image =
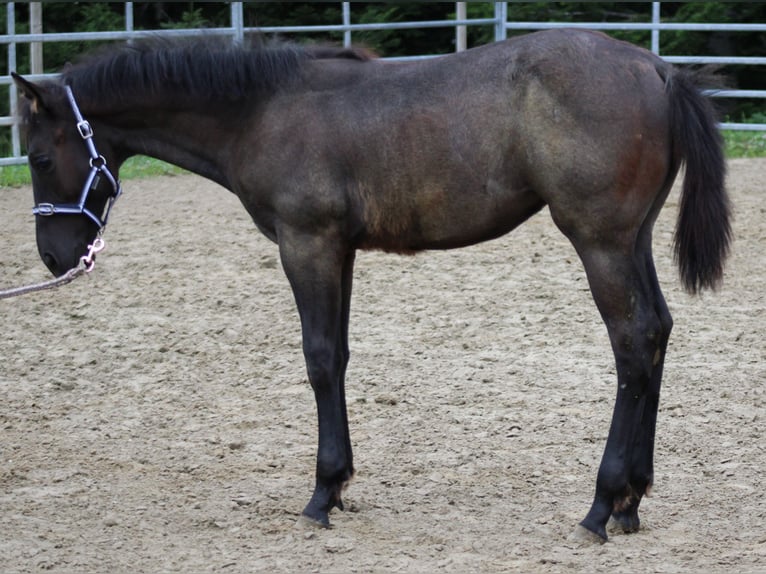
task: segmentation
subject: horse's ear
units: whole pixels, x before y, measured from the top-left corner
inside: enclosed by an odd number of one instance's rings
[[[30,109],[32,113],[36,113],[41,109],[45,107],[44,96],[44,89],[37,85],[27,80],[14,72],[10,72],[12,77],[21,94],[27,99],[30,100]]]

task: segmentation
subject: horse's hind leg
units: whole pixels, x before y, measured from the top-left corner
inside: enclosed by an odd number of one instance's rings
[[[639,445],[633,454],[631,477],[649,477],[649,482],[642,491],[641,483],[632,485],[635,493],[645,492],[647,495],[652,483],[655,434],[657,416],[664,361],[668,342],[673,323],[672,319],[659,285],[651,253],[649,240],[644,252],[645,278],[653,296],[654,308],[661,325],[658,347],[659,355],[652,360],[654,364],[649,383],[646,402],[641,423]],[[626,532],[638,531],[640,523],[637,511],[642,497],[638,495],[620,509],[613,512],[612,517],[616,527]]]
[[[574,242],[585,266],[593,296],[607,328],[616,361],[618,384],[616,403],[604,453],[598,474],[593,505],[581,525],[606,540],[606,525],[611,515],[627,531],[638,529],[638,505],[653,482],[654,432],[662,372],[662,365],[671,325],[670,316],[660,293],[647,241],[641,241],[636,245],[624,244],[615,237],[610,246]]]

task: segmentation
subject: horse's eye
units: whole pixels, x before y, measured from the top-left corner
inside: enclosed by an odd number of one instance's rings
[[[39,154],[30,157],[30,162],[35,169],[40,172],[47,172],[51,170],[53,166],[53,163],[49,156],[43,154]]]

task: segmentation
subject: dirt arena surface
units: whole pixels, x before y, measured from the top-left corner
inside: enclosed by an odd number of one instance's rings
[[[614,532],[606,545],[581,546],[567,538],[589,507],[616,390],[612,355],[577,256],[544,211],[505,238],[468,249],[408,257],[362,252],[357,261],[347,393],[357,476],[345,496],[347,512],[333,512],[333,530],[300,529],[295,523],[314,485],[315,409],[301,354],[298,316],[274,246],[257,232],[234,196],[199,177],[184,176],[128,181],[106,234],[107,246],[92,275],[57,290],[0,302],[0,571],[8,573],[44,571],[90,573],[227,572],[505,572],[766,573],[765,421],[766,355],[766,160],[730,161],[729,187],[735,206],[735,242],[722,291],[693,299],[681,290],[670,256],[670,240],[677,211],[675,191],[655,228],[657,267],[675,322],[668,355],[658,424],[655,490],[642,506],[643,530],[630,536]],[[0,192],[0,288],[47,278],[35,249],[30,189]]]

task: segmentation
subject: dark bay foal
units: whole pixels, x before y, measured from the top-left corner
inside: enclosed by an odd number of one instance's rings
[[[639,528],[638,506],[652,484],[655,426],[664,360],[672,321],[658,284],[651,252],[652,227],[682,163],[687,163],[674,246],[683,282],[691,293],[718,283],[730,240],[729,209],[724,186],[725,164],[713,113],[695,74],[676,69],[647,51],[597,33],[573,30],[542,32],[427,61],[388,64],[352,50],[298,48],[292,45],[243,47],[212,40],[185,42],[154,40],[102,51],[65,70],[59,81],[36,84],[14,76],[26,99],[23,111],[37,210],[37,240],[41,258],[56,275],[73,267],[104,226],[108,208],[119,190],[115,177],[126,158],[140,153],[168,161],[215,181],[238,196],[260,230],[276,243],[300,313],[305,359],[318,410],[318,446],[315,489],[303,515],[325,526],[332,507],[342,508],[341,493],[354,471],[344,395],[344,378],[349,357],[348,328],[354,258],[358,248],[403,252],[461,247],[504,235],[547,204],[558,228],[571,240],[585,267],[593,297],[608,330],[617,366],[617,399],[591,508],[581,525],[605,540],[605,523],[612,517],[628,532]]]

